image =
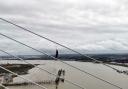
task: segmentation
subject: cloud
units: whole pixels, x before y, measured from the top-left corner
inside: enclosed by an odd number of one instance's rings
[[[128,36],[128,29],[127,31],[128,25],[128,10],[127,12],[128,6],[128,1],[126,0],[72,0],[20,0],[8,0],[10,1],[4,0],[0,0],[0,17],[2,17],[29,29],[37,33],[45,36],[54,40],[70,47],[74,49],[80,50],[83,49],[89,51],[93,51],[95,50],[96,52],[101,51],[107,50],[110,52],[114,51],[116,52],[118,50],[122,52],[128,50],[126,44]],[[10,36],[16,39],[31,45],[32,46],[38,49],[54,49],[55,45],[48,42],[49,41],[43,40],[20,29],[6,23],[2,21],[0,21],[0,32]],[[26,49],[27,48],[22,48],[17,44],[12,43],[10,40],[1,38],[0,42],[2,45],[1,47],[15,53],[19,48],[19,51],[24,53]],[[11,45],[11,47],[9,46],[7,45]]]

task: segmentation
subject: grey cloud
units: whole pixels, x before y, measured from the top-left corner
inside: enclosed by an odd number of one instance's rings
[[[113,51],[122,50],[128,50],[125,41],[127,41],[128,35],[127,37],[128,32],[127,27],[128,29],[128,10],[127,12],[128,6],[128,2],[125,0],[119,1],[121,0],[8,0],[0,0],[0,16],[20,25],[25,27],[39,34],[43,35],[63,44],[67,45],[72,48],[77,50],[82,49],[90,51],[94,51],[95,50],[96,52],[101,51],[108,50],[109,52]],[[39,49],[46,49],[44,48],[54,49],[55,47],[54,45],[35,36],[29,34],[25,32],[18,28],[8,25],[4,22],[0,20],[0,32],[4,33],[8,35],[24,42],[27,43],[27,42],[32,46]],[[4,45],[0,47],[4,48],[8,47],[9,43],[11,44],[12,48],[16,48],[24,52],[25,48],[21,49],[20,48],[19,46],[15,45],[9,40],[5,40],[5,43],[1,38],[0,43],[4,44]],[[17,51],[10,48],[6,48],[11,50],[11,52],[15,52]],[[123,39],[121,40],[116,40],[118,39]],[[49,47],[45,47],[48,46],[49,44]],[[113,39],[115,40],[110,40]]]

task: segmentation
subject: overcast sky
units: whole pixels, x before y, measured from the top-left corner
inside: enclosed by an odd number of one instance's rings
[[[39,34],[47,37],[53,40],[61,43],[67,46],[82,52],[102,53],[107,52],[112,53],[110,52],[115,52],[115,53],[119,52],[123,53],[124,52],[128,52],[128,0],[0,0],[0,17],[4,18],[15,23],[27,28]],[[12,37],[29,45],[41,50],[50,49],[54,50],[57,46],[58,49],[62,49],[62,48],[51,43],[38,37],[33,35],[13,26],[6,23],[2,21],[0,21],[0,32]],[[0,37],[0,49],[3,49],[13,53],[26,53],[26,52],[30,53],[34,53],[29,49],[5,38],[1,36]]]

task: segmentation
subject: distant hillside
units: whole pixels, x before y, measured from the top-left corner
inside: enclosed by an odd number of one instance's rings
[[[90,56],[98,60],[105,62],[115,62],[124,63],[128,63],[128,54],[88,54],[88,56]],[[62,60],[71,61],[71,60],[78,61],[84,61],[82,62],[93,61],[88,58],[80,55],[74,54],[59,54],[59,57],[58,58]],[[22,55],[18,56],[26,60],[54,60],[52,58],[42,55]],[[16,58],[8,56],[0,56],[1,59],[7,60],[11,59],[9,60],[16,60]],[[53,54],[52,56],[54,56]]]

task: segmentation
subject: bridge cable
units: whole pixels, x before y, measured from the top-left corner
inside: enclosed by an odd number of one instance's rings
[[[47,55],[47,56],[59,61],[67,65],[80,71],[91,76],[104,82],[116,87],[120,89],[124,89],[116,85],[111,83],[111,82],[105,80],[94,75],[83,70],[79,68],[65,62],[61,60],[50,55],[43,51],[41,51],[37,49],[23,43],[12,38],[8,36],[1,33],[0,34],[1,35],[16,42],[23,45],[36,51],[45,55]]]
[[[18,74],[11,71],[1,66],[0,67],[0,68],[6,71],[19,77],[29,82],[30,82],[35,85],[43,89],[47,89],[47,88],[37,83],[32,81],[32,80],[25,78],[19,75]]]
[[[39,67],[36,65],[26,61],[26,60],[22,58],[11,54],[1,49],[0,50],[0,51],[9,55],[16,58],[22,60],[20,61],[24,61],[24,62],[33,66],[43,71],[47,72],[47,73],[52,75],[56,77],[57,77],[57,75],[51,72],[50,72],[43,68]],[[65,80],[66,82],[71,84],[82,89],[86,89],[82,87],[78,84],[72,82],[66,79]]]
[[[0,83],[0,86],[6,89],[10,89],[9,88]]]
[[[0,18],[2,21],[6,22],[15,26],[23,30],[33,34],[46,40],[58,45],[67,49],[82,56],[86,57],[96,62],[103,64],[103,65],[108,67],[116,71],[117,71],[119,70],[115,68],[106,64],[101,61],[97,60],[96,59],[89,56],[81,53],[64,45],[61,44],[46,37],[38,34],[34,32],[29,30],[26,28],[16,24],[3,18]]]

